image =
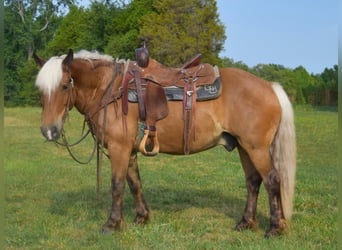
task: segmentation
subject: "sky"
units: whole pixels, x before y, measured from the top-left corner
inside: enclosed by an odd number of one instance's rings
[[[331,68],[338,63],[338,0],[217,0],[217,4],[220,20],[224,24],[227,37],[224,46],[224,50],[220,54],[221,57],[227,57],[231,58],[235,61],[242,61],[250,67],[252,67],[260,63],[265,64],[280,64],[288,68],[294,69],[299,66],[303,66],[310,73],[318,74],[323,72],[325,68]],[[81,1],[84,6],[88,6],[91,0]]]
[[[322,73],[326,67],[331,68],[338,63],[338,0],[289,0],[285,1],[265,0],[217,0],[217,6],[221,22],[225,25],[227,38],[224,47],[224,51],[219,55],[231,58],[235,61],[241,61],[252,67],[260,63],[267,64],[279,64],[292,69],[302,65],[310,73]]]

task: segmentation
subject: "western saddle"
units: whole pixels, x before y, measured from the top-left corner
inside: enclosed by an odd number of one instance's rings
[[[164,118],[168,115],[168,101],[165,93],[165,89],[170,88],[182,89],[183,95],[183,109],[184,131],[183,135],[184,149],[185,154],[190,154],[190,140],[191,134],[195,137],[194,125],[196,114],[196,105],[197,87],[204,86],[212,84],[220,80],[217,68],[205,63],[200,64],[201,54],[198,54],[185,63],[181,68],[170,68],[163,65],[153,59],[149,59],[148,50],[144,47],[136,50],[136,62],[129,62],[124,73],[124,79],[122,83],[123,114],[127,116],[128,108],[128,95],[129,91],[136,91],[138,105],[139,107],[139,118],[144,124],[144,134],[139,147],[140,152],[147,156],[155,156],[159,151],[159,144],[157,135],[156,122]]]

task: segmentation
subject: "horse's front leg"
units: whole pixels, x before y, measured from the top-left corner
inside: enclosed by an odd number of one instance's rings
[[[103,232],[106,233],[110,231],[123,229],[124,222],[122,209],[123,207],[123,200],[125,189],[125,182],[128,169],[128,166],[130,158],[130,150],[120,147],[120,145],[116,146],[110,145],[108,148],[111,160],[112,176],[111,183],[112,181],[112,191],[111,189],[112,197],[112,206],[109,218],[102,228]]]
[[[127,178],[127,182],[129,186],[131,192],[134,198],[136,206],[136,216],[134,222],[137,224],[143,224],[148,222],[149,220],[149,209],[145,201],[143,194],[141,181],[138,167],[137,158],[137,154],[135,151],[131,156],[128,168]]]

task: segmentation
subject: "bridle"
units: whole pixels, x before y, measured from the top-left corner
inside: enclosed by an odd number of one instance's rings
[[[71,148],[79,144],[84,140],[86,139],[90,132],[89,128],[86,133],[85,130],[85,123],[84,121],[82,129],[81,138],[76,141],[77,142],[70,143],[68,142],[64,128],[62,128],[61,135],[62,142],[60,142],[56,140],[55,143],[66,148],[69,154],[72,158],[74,160],[78,163],[83,165],[87,164],[93,159],[95,151],[96,146],[95,142],[91,155],[88,160],[84,161],[79,160],[71,150]],[[75,92],[74,79],[70,76],[68,91],[67,104],[66,102],[64,114],[62,120],[63,125],[65,122],[69,117],[69,113],[72,108],[74,105],[75,96]]]

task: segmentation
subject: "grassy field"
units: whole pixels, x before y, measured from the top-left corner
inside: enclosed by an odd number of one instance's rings
[[[289,234],[275,239],[264,239],[263,235],[269,224],[268,202],[264,187],[262,187],[258,206],[259,227],[257,231],[236,232],[232,229],[243,214],[246,192],[244,178],[237,152],[227,153],[223,147],[217,147],[209,151],[190,156],[170,156],[161,154],[154,158],[139,157],[140,170],[146,199],[152,211],[151,223],[142,227],[133,225],[132,221],[135,215],[133,202],[130,192],[126,190],[124,209],[125,215],[125,231],[102,236],[100,228],[107,218],[111,204],[110,183],[110,166],[106,159],[103,169],[103,184],[99,199],[96,199],[96,164],[94,160],[88,165],[79,165],[72,160],[65,149],[50,143],[45,143],[40,131],[40,108],[17,108],[5,109],[4,123],[5,127],[5,203],[6,207],[5,244],[6,249],[248,249],[337,249],[337,213],[337,124],[338,114],[336,109],[316,109],[301,106],[296,108],[296,127],[297,131],[298,159],[294,213]],[[66,124],[68,134],[72,141],[78,137],[82,126],[82,118],[76,113],[71,113],[70,121]],[[89,140],[74,150],[78,157],[85,160],[92,151],[92,144]]]

